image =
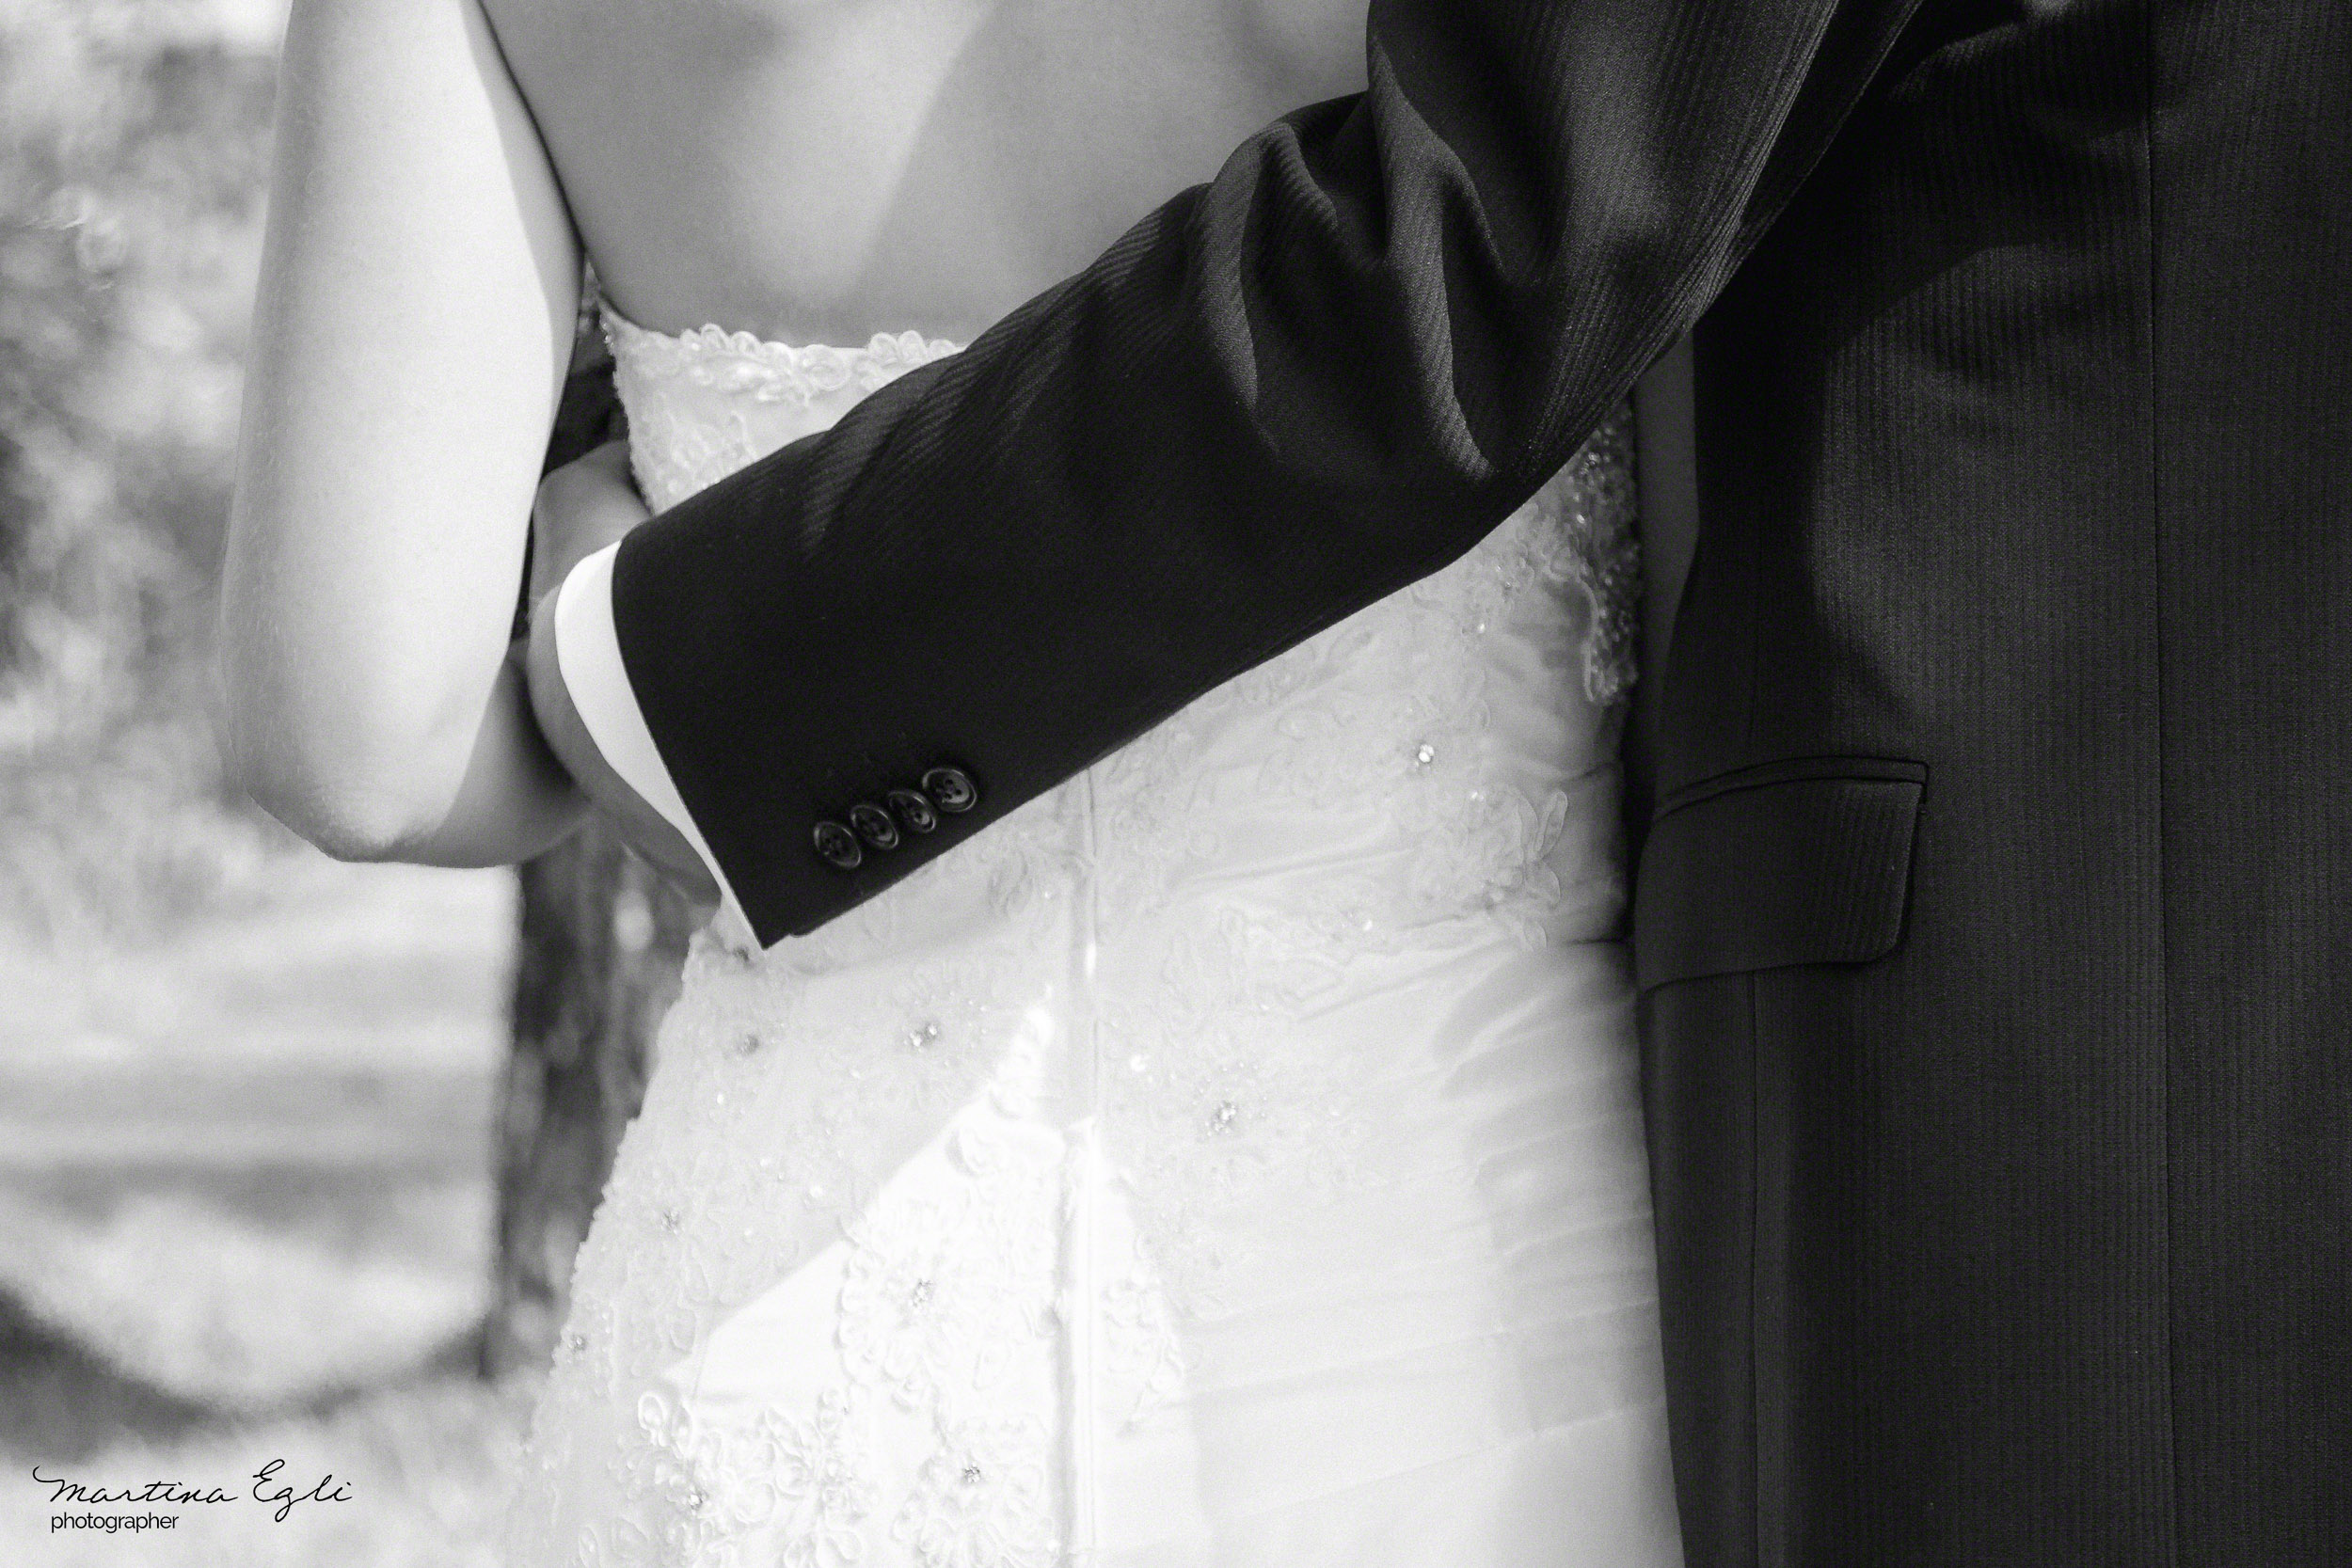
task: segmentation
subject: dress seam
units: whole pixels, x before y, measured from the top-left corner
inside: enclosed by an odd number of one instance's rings
[[[1072,1460],[1068,1498],[1071,1539],[1064,1544],[1065,1561],[1091,1560],[1098,1551],[1095,1484],[1098,1451],[1093,1396],[1098,1358],[1097,1211],[1101,1180],[1101,1121],[1103,1110],[1101,1013],[1095,988],[1101,917],[1094,772],[1090,768],[1080,774],[1077,800],[1081,819],[1078,896],[1073,912],[1077,934],[1073,985],[1086,1053],[1087,1102],[1081,1121],[1085,1134],[1077,1149],[1076,1189],[1072,1219],[1073,1258],[1071,1314],[1063,1331],[1070,1336],[1071,1383],[1065,1414]]]

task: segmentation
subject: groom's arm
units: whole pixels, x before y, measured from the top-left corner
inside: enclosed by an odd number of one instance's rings
[[[1217,177],[1156,211],[1087,271],[1020,309],[964,351],[879,390],[831,429],[755,464],[628,535],[587,610],[626,671],[594,701],[639,708],[658,753],[628,782],[645,795],[674,786],[676,810],[763,944],[818,927],[1222,682],[1467,550],[1565,460],[1651,359],[1692,322],[1812,167],[1920,0],[1375,0],[1366,93],[1293,114],[1243,145]]]

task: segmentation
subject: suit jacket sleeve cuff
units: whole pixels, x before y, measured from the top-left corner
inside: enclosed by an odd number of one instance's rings
[[[722,895],[715,923],[720,938],[740,953],[755,950],[758,945],[733,889],[683,801],[646,725],[623,660],[612,616],[612,578],[616,541],[579,562],[560,585],[554,609],[556,662],[566,692],[593,744],[621,780],[681,833],[701,859]]]

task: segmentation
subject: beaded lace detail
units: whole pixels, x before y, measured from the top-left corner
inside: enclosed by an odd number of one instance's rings
[[[810,417],[821,411],[834,415],[908,371],[958,351],[961,345],[915,333],[875,334],[863,348],[787,344],[710,325],[675,337],[643,329],[606,305],[601,312],[618,386],[631,420],[631,455],[640,488],[661,510],[776,447],[783,440],[830,421]]]
[[[710,325],[682,335],[664,335],[641,328],[607,307],[601,313],[616,358],[628,360],[650,380],[679,376],[741,392],[757,401],[806,405],[818,396],[850,387],[870,392],[912,368],[958,351],[960,345],[916,333],[875,334],[863,348],[788,344]]]
[[[535,1470],[515,1502],[516,1562],[1048,1568],[1072,1545],[1073,1420],[1140,1440],[1167,1431],[1189,1395],[1194,1328],[1261,1296],[1282,1259],[1267,1223],[1418,1180],[1378,1041],[1335,1051],[1321,1023],[1418,961],[1609,938],[1622,913],[1611,760],[1631,680],[1638,579],[1629,426],[1622,409],[1541,492],[1455,563],[1227,683],[1056,791],[1029,802],[826,928],[746,958],[699,934],[646,1092],[576,1265],[572,1310],[531,1436]],[[848,350],[788,347],[711,326],[678,338],[644,331],[606,311],[640,482],[656,506],[671,505],[871,388],[956,348],[909,332]],[[824,1282],[827,1338],[780,1341],[771,1354],[806,1362],[807,1389],[719,1418],[694,1396],[730,1331],[777,1291]],[[1103,1213],[1126,1215],[1124,1241],[1101,1242]]]

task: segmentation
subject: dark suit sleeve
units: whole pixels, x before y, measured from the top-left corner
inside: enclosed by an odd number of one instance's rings
[[[1091,267],[1018,310],[961,353],[884,387],[838,422],[695,496],[627,537],[613,565],[612,609],[623,661],[662,759],[763,945],[817,927],[1231,677],[1452,560],[1476,543],[1570,455],[1646,365],[1696,317],[1834,136],[1918,0],[1375,0],[1366,93],[1297,111],[1243,144],[1211,183],[1185,191],[1137,225]],[[977,783],[976,806],[841,870],[818,852],[813,832],[946,764]]]

